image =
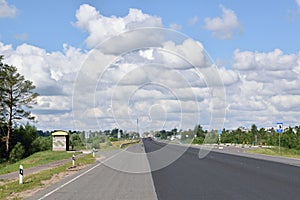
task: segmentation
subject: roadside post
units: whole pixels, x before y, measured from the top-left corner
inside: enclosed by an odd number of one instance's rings
[[[73,153],[72,160],[72,165],[74,168],[75,164],[75,155]]]
[[[93,157],[95,157],[95,148],[93,148],[92,153]]]
[[[221,138],[222,130],[218,130],[218,149],[223,149],[223,146],[219,146],[221,145]]]
[[[19,174],[19,184],[23,184],[23,176],[24,174],[23,165],[20,165]]]
[[[282,132],[283,134],[283,123],[281,122],[277,122],[277,126],[276,131],[279,135],[279,153],[281,153],[280,144],[280,136]]]
[[[221,138],[222,130],[218,130],[218,140],[219,146],[221,143]]]

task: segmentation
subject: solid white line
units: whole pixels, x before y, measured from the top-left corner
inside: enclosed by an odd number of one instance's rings
[[[115,154],[110,157],[109,157],[100,163],[99,163],[93,167],[79,175],[69,181],[58,187],[50,192],[46,194],[37,200],[42,200],[54,193],[67,185],[73,182],[82,176],[91,171],[102,164],[104,162],[116,156],[119,153],[117,153]]]
[[[48,193],[43,196],[44,197],[39,198],[39,200],[41,200],[49,196],[60,189],[64,187],[72,182],[76,180],[87,173],[94,169],[102,164],[103,163],[98,163],[97,165],[88,170],[74,178],[64,184],[60,186]]]

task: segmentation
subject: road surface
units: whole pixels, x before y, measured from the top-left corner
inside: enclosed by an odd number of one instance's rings
[[[142,144],[131,146],[125,151],[105,152],[107,153],[99,152],[101,156],[105,156],[106,160],[96,164],[77,175],[66,179],[38,193],[29,199],[70,199],[74,200],[79,199],[102,199],[100,200],[113,199],[137,200],[146,199],[153,200],[157,199],[162,200],[191,199],[213,199],[240,199],[264,199],[262,200],[275,199],[300,199],[300,167],[290,165],[276,162],[222,153],[211,151],[207,156],[202,159],[198,158],[199,149],[193,148],[187,148],[176,145],[168,145],[148,139],[144,139]]]
[[[142,144],[131,146],[124,151],[117,150],[104,152],[99,152],[101,156],[106,158],[95,164],[81,173],[67,178],[62,181],[39,192],[28,199],[41,199],[52,200],[56,199],[61,200],[126,200],[152,200],[157,199],[153,183],[147,158]],[[139,173],[134,173],[137,168],[145,170]],[[131,155],[138,155],[136,157]]]
[[[264,200],[285,199],[300,199],[300,168],[298,167],[275,162],[221,153],[212,151],[203,159],[198,158],[199,149],[189,148],[181,157],[170,165],[160,170],[152,172],[153,181],[158,199],[231,199],[260,199]],[[145,144],[146,152],[153,152],[163,147],[165,145],[158,142],[150,140],[145,140]],[[150,165],[155,162],[155,156],[149,158]],[[180,149],[180,146],[171,146],[168,148]]]

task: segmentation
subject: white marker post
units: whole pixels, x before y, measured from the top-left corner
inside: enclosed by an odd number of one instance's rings
[[[72,160],[72,165],[74,168],[75,164],[75,155],[73,153]]]
[[[218,130],[218,143],[220,146],[221,142],[221,138],[222,130]]]
[[[221,145],[221,138],[222,130],[219,130],[218,133],[218,144],[219,148],[218,146],[219,149],[223,149],[223,147],[219,145]]]
[[[23,177],[24,173],[23,169],[23,165],[20,165],[19,176],[19,184],[23,184]]]
[[[93,148],[93,152],[92,153],[93,157],[95,157],[95,148]]]

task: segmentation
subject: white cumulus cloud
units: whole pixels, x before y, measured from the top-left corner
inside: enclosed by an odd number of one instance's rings
[[[233,10],[225,8],[224,6],[220,6],[222,10],[222,17],[209,18],[205,18],[205,29],[212,31],[212,35],[218,38],[223,39],[231,39],[235,33],[240,33],[241,31],[241,26],[237,16]]]
[[[162,22],[160,18],[146,14],[144,14],[141,10],[137,9],[130,9],[128,15],[123,17],[112,16],[108,17],[103,15],[93,7],[87,4],[83,4],[76,12],[76,16],[77,20],[75,25],[81,29],[90,33],[86,41],[87,46],[91,48],[94,47],[104,40],[117,35],[123,32],[131,30],[142,27],[162,27]]]
[[[273,51],[267,52],[257,52],[236,50],[233,55],[233,59],[232,70],[227,69],[226,72],[233,70],[232,71],[238,74],[239,78],[237,82],[231,85],[226,86],[228,110],[227,115],[229,126],[240,126],[242,125],[248,127],[253,123],[265,127],[272,127],[276,121],[283,121],[292,125],[297,125],[299,112],[299,103],[300,93],[298,87],[300,83],[300,73],[299,68],[300,52],[296,54],[286,54],[279,49],[274,49]]]
[[[278,71],[281,70],[289,70],[293,68],[297,65],[298,65],[297,60],[297,55],[293,54],[288,55],[283,53],[280,49],[274,49],[273,51],[265,53],[261,52],[252,52],[248,51],[240,52],[240,50],[236,50],[234,53],[234,63],[233,67],[236,69],[243,70],[250,70],[261,69]]]
[[[297,4],[299,11],[300,9],[300,0],[296,0],[296,4]]]
[[[36,88],[36,90],[40,95],[37,100],[38,104],[33,107],[32,112],[37,118],[39,128],[49,130],[66,128],[69,129],[75,128],[71,122],[72,111],[71,113],[72,105],[72,97],[73,85],[78,71],[86,56],[81,50],[64,44],[63,52],[58,51],[48,52],[44,49],[28,44],[22,44],[14,48],[10,45],[6,45],[0,42],[0,55],[4,55],[4,60],[3,62],[17,67],[19,72],[28,80],[32,80]]]
[[[18,10],[14,7],[16,6],[10,5],[5,1],[7,0],[0,0],[0,18],[10,17],[14,17],[16,15],[17,11]]]

